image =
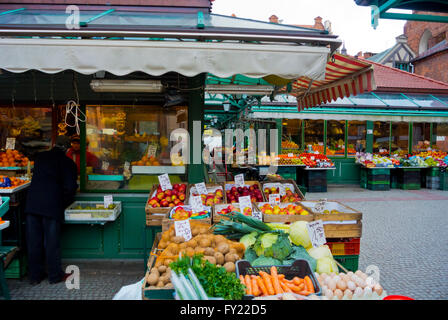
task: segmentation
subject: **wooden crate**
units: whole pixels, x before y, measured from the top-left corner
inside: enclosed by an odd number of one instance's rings
[[[312,209],[318,201],[301,201],[301,205],[312,211],[314,215],[314,220],[322,220],[324,224],[325,238],[360,238],[362,234],[362,213],[337,201],[327,201],[327,205],[323,209],[332,211],[333,207],[342,213],[329,213],[325,214],[316,212]],[[346,222],[351,221],[353,222],[345,225],[340,223]]]
[[[223,199],[224,203],[227,203],[225,188],[223,183],[207,183],[209,184],[205,184],[207,189],[217,187],[221,187],[223,191]],[[195,188],[195,185],[190,183],[187,189],[187,193],[188,203],[190,203],[189,198],[190,200],[191,192],[192,188]]]
[[[310,222],[314,220],[314,215],[308,208],[304,207],[304,209],[310,214],[306,215],[285,215],[267,214],[263,213],[263,221],[266,223],[287,223],[287,222],[291,223],[297,221],[305,221]],[[290,204],[296,205],[300,205],[300,203],[281,203],[280,202],[279,207],[283,208],[288,206]],[[266,202],[262,202],[264,203],[256,203],[257,209],[257,210],[261,211],[260,209]]]
[[[231,204],[217,204],[219,205],[215,205],[213,209],[213,224],[218,223],[223,217],[222,215],[218,214],[222,209],[226,208]],[[255,210],[259,211],[259,210],[256,205],[256,203],[252,203],[252,209]],[[239,209],[239,203],[234,203],[230,205],[232,205],[237,208]]]
[[[301,191],[298,187],[296,183],[293,179],[282,179],[284,180],[272,181],[262,182],[262,189],[263,195],[266,199],[267,202],[270,199],[267,199],[264,193],[264,189],[266,184],[278,183],[285,184],[285,183],[293,185],[293,193],[297,193],[301,199],[302,200],[306,199],[305,198],[305,197]]]
[[[164,219],[162,221],[162,232],[164,232],[170,228],[174,223],[175,220],[169,218],[169,212]],[[201,219],[191,219],[193,220],[202,222],[207,224],[212,225],[212,220],[214,211],[214,207],[211,207],[210,217]]]
[[[169,213],[171,209],[171,207],[160,207],[154,208],[151,206],[149,204],[150,199],[154,196],[157,190],[159,184],[155,184],[151,190],[148,197],[147,202],[145,206],[146,220],[146,225],[149,226],[161,226],[163,220]],[[183,184],[187,184],[186,194],[186,198],[183,204],[187,204],[189,191],[189,186],[187,185],[189,184],[185,183]]]
[[[256,181],[245,181],[245,185],[249,186],[256,185],[258,186],[259,190],[260,190],[262,195],[263,201],[268,201],[268,199],[266,199],[261,186],[260,182]],[[231,185],[235,185],[235,181],[226,181],[224,184],[224,193],[226,193],[227,188],[228,188],[227,186]],[[225,200],[227,204],[228,199],[227,198],[225,194]]]
[[[145,300],[155,300],[153,299],[162,300],[160,299],[167,300],[173,300],[174,298],[173,293],[174,295],[174,289],[163,288],[157,289],[151,288],[147,280],[150,273],[151,268],[155,265],[156,259],[157,248],[161,238],[162,233],[157,233],[151,251],[150,257],[148,260],[147,269],[144,280],[142,286],[142,299]]]

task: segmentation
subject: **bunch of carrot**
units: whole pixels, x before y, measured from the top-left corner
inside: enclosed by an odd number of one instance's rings
[[[279,276],[276,266],[272,266],[270,270],[270,274],[261,270],[258,275],[240,275],[240,280],[246,287],[246,295],[262,296],[275,295],[289,292],[290,293],[295,293],[306,296],[310,294],[315,293],[315,289],[311,279],[308,275],[303,278],[295,277],[291,280],[285,279],[285,275],[281,274]]]

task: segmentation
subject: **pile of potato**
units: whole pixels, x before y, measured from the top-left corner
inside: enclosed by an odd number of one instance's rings
[[[229,272],[235,272],[235,262],[243,258],[245,249],[245,246],[241,243],[229,240],[221,235],[215,235],[209,230],[210,225],[200,222],[190,220],[193,239],[187,241],[182,237],[175,237],[174,224],[168,230],[163,233],[158,246],[158,250],[163,250],[159,255],[154,266],[150,271],[146,279],[150,286],[154,286],[157,288],[171,288],[170,275],[171,270],[168,265],[178,259],[179,255],[186,255],[191,257],[195,254],[203,254],[205,259],[211,263],[223,267]]]

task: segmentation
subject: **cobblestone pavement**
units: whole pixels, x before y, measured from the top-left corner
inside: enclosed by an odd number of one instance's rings
[[[380,271],[380,282],[389,294],[397,294],[409,296],[418,299],[448,299],[448,234],[445,229],[448,224],[448,191],[422,189],[413,191],[409,190],[371,191],[356,187],[328,187],[328,193],[306,193],[306,200],[325,198],[339,201],[363,213],[363,227],[360,250],[359,268],[365,272],[367,266],[372,265],[378,266]]]
[[[448,299],[448,234],[445,229],[448,224],[448,191],[443,191],[422,189],[417,191],[393,190],[387,191],[373,191],[362,189],[356,186],[330,186],[327,193],[307,193],[306,198],[310,200],[324,198],[337,200],[363,213],[363,231],[361,242],[359,268],[365,271],[368,265],[378,265],[380,272],[380,281],[389,294],[402,294],[418,299]],[[12,299],[64,299],[103,300],[112,299],[122,286],[133,284],[144,277],[142,261],[77,260],[75,261],[64,261],[64,265],[73,264],[79,266],[81,274],[80,290],[67,290],[64,284],[49,285],[47,279],[37,286],[31,287],[26,280],[7,279]]]

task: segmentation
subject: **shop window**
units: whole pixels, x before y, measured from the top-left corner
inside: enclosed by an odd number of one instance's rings
[[[327,137],[326,156],[345,156],[345,121],[328,120],[327,123]]]
[[[392,135],[391,148],[391,152],[395,154],[402,155],[409,153],[409,122],[392,122]]]
[[[50,149],[52,145],[52,108],[18,107],[5,106],[0,108],[0,138],[1,149],[5,146],[7,137],[15,138],[15,149],[19,151],[31,160],[34,160],[35,156],[38,152],[44,151]]]
[[[433,126],[433,148],[437,149],[441,151],[448,152],[448,123],[434,123]]]
[[[282,123],[282,153],[299,153],[299,150],[303,148],[301,144],[302,136],[302,120],[298,119],[284,119]]]
[[[86,157],[87,190],[149,190],[153,184],[158,183],[158,175],[168,173],[172,183],[185,181],[186,166],[183,164],[181,151],[176,154],[170,155],[171,148],[175,145],[179,146],[180,141],[186,141],[187,135],[180,136],[178,141],[170,141],[170,135],[173,130],[180,128],[187,129],[187,107],[174,107],[167,109],[156,106],[87,106],[86,140],[87,144]]]
[[[429,147],[430,149],[430,124],[428,123],[413,123],[413,128],[412,132],[413,134],[412,147],[412,151],[415,152],[426,151]]]
[[[388,122],[384,122],[376,121],[378,122],[374,122],[373,143],[373,153],[378,154],[385,154],[389,153],[390,131],[390,123]]]
[[[366,148],[366,121],[348,121],[347,150],[347,156],[355,156],[357,152],[365,152]]]
[[[305,151],[317,151],[322,154],[324,153],[324,120],[305,120],[305,147],[304,145]]]

